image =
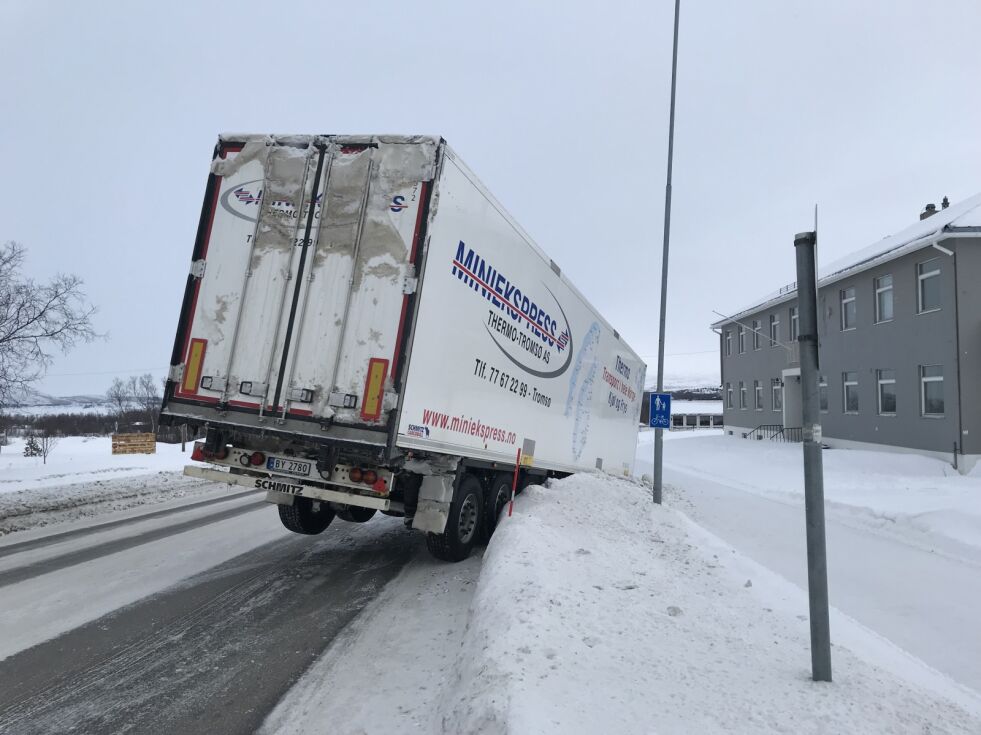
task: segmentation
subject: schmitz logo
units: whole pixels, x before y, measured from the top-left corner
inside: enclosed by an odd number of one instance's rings
[[[269,479],[255,479],[255,487],[258,489],[293,494],[302,494],[303,486]]]
[[[220,199],[220,204],[223,209],[234,216],[255,223],[262,205],[264,179],[256,179],[239,185],[223,194]],[[288,200],[274,200],[269,205],[268,212],[273,216],[288,219],[293,219],[297,217],[296,208],[293,202]],[[322,193],[315,198],[315,218],[320,218]],[[305,202],[303,210],[303,217],[309,212],[309,202]]]
[[[555,378],[566,371],[571,361],[573,349],[571,329],[564,311],[552,291],[544,283],[540,285],[548,295],[546,302],[528,294],[461,240],[452,261],[451,274],[490,303],[484,327],[496,345],[510,361],[531,375],[544,378]]]
[[[429,437],[430,432],[428,427],[414,424],[408,424],[408,435],[415,437]]]

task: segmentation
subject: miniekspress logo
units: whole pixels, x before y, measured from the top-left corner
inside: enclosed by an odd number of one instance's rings
[[[484,327],[496,345],[510,361],[530,374],[544,378],[554,378],[565,372],[571,361],[573,347],[571,329],[564,311],[552,291],[543,282],[542,287],[548,292],[550,304],[533,297],[461,240],[452,261],[451,274],[490,304]]]

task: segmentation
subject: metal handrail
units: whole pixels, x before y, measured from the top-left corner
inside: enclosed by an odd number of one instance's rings
[[[776,424],[765,424],[758,426],[751,431],[747,433],[745,438],[752,439],[790,442],[797,443],[802,442],[802,427],[786,427]]]

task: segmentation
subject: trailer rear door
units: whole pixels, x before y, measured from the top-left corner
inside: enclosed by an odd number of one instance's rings
[[[393,377],[398,375],[407,316],[414,289],[414,264],[437,153],[436,139],[322,138],[251,139],[222,144],[216,157],[198,245],[175,354],[180,356],[166,412],[180,414],[182,404],[198,416],[219,410],[230,423],[288,425],[289,430],[324,436],[323,425],[382,428],[397,399]]]

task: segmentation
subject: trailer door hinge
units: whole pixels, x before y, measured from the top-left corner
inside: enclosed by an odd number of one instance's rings
[[[167,376],[169,381],[176,383],[181,383],[184,371],[184,363],[170,365]]]
[[[403,283],[403,294],[409,295],[416,292],[418,284],[418,279],[416,276],[415,268],[413,265],[409,265],[406,272]]]
[[[204,259],[200,259],[192,262],[190,268],[190,275],[195,278],[199,279],[203,277],[206,269],[206,262]]]

